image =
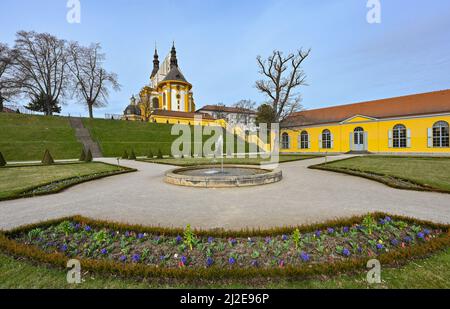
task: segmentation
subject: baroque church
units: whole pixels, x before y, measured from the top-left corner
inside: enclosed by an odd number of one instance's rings
[[[215,118],[207,114],[196,113],[195,103],[193,98],[192,85],[186,79],[179,68],[175,44],[173,44],[172,49],[161,64],[160,63],[158,52],[155,47],[152,72],[150,76],[149,84],[145,86],[141,89],[137,98],[133,95],[129,104],[124,111],[123,120],[130,120],[149,121],[157,123],[168,123],[173,124],[178,123],[189,124],[194,120],[194,116],[198,115],[202,116],[204,123],[214,122]]]

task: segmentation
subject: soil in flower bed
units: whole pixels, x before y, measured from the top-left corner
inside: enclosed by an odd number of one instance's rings
[[[386,217],[376,219],[369,215],[357,225],[332,227],[307,233],[300,233],[298,229],[288,235],[273,235],[265,237],[255,237],[217,238],[205,236],[196,236],[189,226],[182,235],[173,236],[98,228],[75,221],[65,221],[61,223],[16,234],[13,239],[24,244],[36,246],[48,253],[60,252],[69,257],[110,260],[122,263],[140,263],[152,266],[168,268],[206,268],[214,266],[225,268],[267,268],[316,264],[326,262],[331,263],[348,259],[372,257],[393,250],[400,250],[445,235],[445,231]]]

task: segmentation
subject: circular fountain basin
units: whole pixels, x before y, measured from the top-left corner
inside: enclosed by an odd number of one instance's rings
[[[248,166],[228,165],[224,166],[222,171],[221,166],[213,165],[209,166],[197,166],[193,167],[179,168],[169,171],[165,175],[165,182],[171,184],[182,186],[186,186],[204,188],[216,188],[241,187],[263,185],[277,182],[282,179],[282,172],[278,169],[272,170],[257,168],[254,166]]]

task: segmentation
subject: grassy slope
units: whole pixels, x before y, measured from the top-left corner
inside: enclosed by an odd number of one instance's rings
[[[0,130],[1,134],[0,145],[0,152],[2,152],[6,160],[12,161],[27,160],[41,160],[43,156],[45,149],[49,149],[55,159],[65,159],[78,157],[82,147],[77,141],[67,118],[57,117],[36,116],[0,113]]]
[[[89,129],[94,140],[98,141],[102,149],[103,155],[111,157],[117,156],[121,156],[126,149],[129,153],[133,149],[138,156],[148,155],[149,148],[156,155],[159,148],[165,154],[169,154],[172,142],[179,136],[172,136],[171,131],[172,125],[148,123],[136,121],[125,121],[98,119],[84,119],[82,123]],[[204,136],[203,141],[209,138]]]
[[[413,181],[420,184],[430,186],[437,189],[450,191],[450,158],[400,157],[363,156],[346,160],[331,162],[324,166],[342,169],[354,169],[367,172],[370,172],[392,176]]]
[[[258,284],[257,287],[278,288],[450,288],[450,248],[444,252],[438,253],[427,259],[412,261],[405,266],[397,269],[382,269],[382,285],[369,285],[365,280],[366,273],[351,275],[342,275],[330,278],[287,281],[274,281],[264,284]],[[253,284],[247,284],[238,282],[218,283],[199,286],[187,283],[168,284],[109,277],[88,274],[83,276],[84,281],[81,285],[75,286],[66,284],[66,272],[53,268],[48,268],[42,265],[38,266],[29,261],[15,259],[0,252],[0,288],[119,288],[162,288],[166,287],[187,288],[197,287],[214,288],[251,288]]]
[[[118,168],[114,166],[101,163],[75,163],[73,164],[60,164],[48,166],[37,166],[15,167],[0,168],[0,198],[5,198],[10,197],[22,192],[28,188],[45,184],[57,180],[65,179],[77,176],[84,176],[98,173],[118,170]]]
[[[178,158],[166,158],[164,159],[144,159],[145,162],[159,163],[163,164],[167,164],[179,166],[187,166],[202,165],[219,164],[221,159],[216,159],[215,164],[212,158],[186,158],[182,159]],[[228,164],[257,165],[266,160],[259,158],[225,158],[223,163]],[[310,159],[318,156],[306,155],[280,155],[279,159],[280,163]]]

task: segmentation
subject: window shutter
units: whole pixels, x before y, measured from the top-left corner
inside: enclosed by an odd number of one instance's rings
[[[331,149],[335,148],[334,147],[334,136],[331,132],[330,134],[331,144]]]
[[[389,130],[388,136],[389,142],[388,140],[389,146],[387,147],[392,148],[393,148],[393,131],[391,130]]]
[[[308,137],[307,144],[307,148],[310,149],[311,147],[311,142],[309,136]]]
[[[411,129],[407,129],[407,148],[411,148]]]
[[[320,135],[319,138],[319,149],[322,149],[322,135]]]
[[[432,128],[428,128],[428,147],[431,148],[433,147],[433,135]]]
[[[368,149],[368,132],[364,132],[364,150],[367,151]]]

